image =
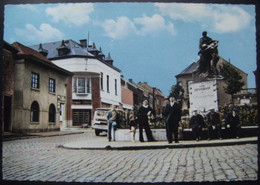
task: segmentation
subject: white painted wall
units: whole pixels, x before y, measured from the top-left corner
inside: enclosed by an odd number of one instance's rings
[[[96,59],[76,58],[69,58],[65,59],[53,60],[52,62],[60,67],[61,67],[69,71],[73,72],[75,77],[90,77],[93,75],[103,73],[103,90],[100,91],[101,101],[102,102],[110,104],[114,104],[119,105],[120,102],[121,104],[121,76],[120,72],[119,72],[107,65]],[[89,95],[85,96],[80,96],[80,97],[74,93],[72,95],[74,100],[75,99],[84,99],[88,100],[91,99],[91,92]],[[109,77],[109,92],[107,92],[107,74]],[[117,95],[115,92],[115,78],[117,81]]]

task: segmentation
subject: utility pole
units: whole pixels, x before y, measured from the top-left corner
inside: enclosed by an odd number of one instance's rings
[[[153,99],[153,108],[155,112],[155,116],[156,115],[155,102],[155,87],[153,87],[153,95],[152,93]]]

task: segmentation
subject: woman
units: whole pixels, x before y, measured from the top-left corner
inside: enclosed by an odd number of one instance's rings
[[[148,119],[148,114],[150,111],[153,115],[154,114],[154,110],[148,105],[148,101],[146,100],[144,100],[143,103],[143,105],[139,108],[137,116],[138,116],[139,130],[139,138],[140,142],[144,142],[143,133],[143,127],[145,130],[148,141],[155,141],[155,139],[153,138],[151,130],[149,126]]]

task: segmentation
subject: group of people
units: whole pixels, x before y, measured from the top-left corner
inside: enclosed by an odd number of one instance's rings
[[[208,140],[214,139],[216,137],[222,140],[223,136],[222,131],[222,119],[224,119],[225,125],[225,129],[229,137],[234,138],[239,138],[240,128],[240,119],[238,114],[239,110],[235,107],[233,107],[231,112],[227,116],[221,115],[213,109],[204,117],[195,110],[193,115],[190,120],[190,125],[194,134],[194,136],[197,141],[201,140],[203,128],[207,128],[208,134]],[[155,116],[155,111],[150,107],[147,100],[144,100],[142,105],[139,109],[136,115],[133,110],[131,110],[128,117],[129,119],[129,129],[133,134],[132,141],[135,142],[135,138],[137,126],[139,126],[139,141],[144,143],[143,130],[144,130],[146,134],[148,142],[155,141],[150,128],[149,122],[151,117]],[[178,133],[179,123],[181,119],[182,112],[179,105],[174,97],[170,97],[169,99],[166,99],[166,105],[163,107],[162,116],[165,121],[166,136],[169,144],[173,142],[173,135],[175,143],[179,143]],[[115,131],[118,127],[118,114],[116,110],[116,106],[113,106],[111,110],[107,113],[108,127],[108,140],[111,141],[112,139],[115,140]]]
[[[235,107],[233,107],[230,113],[228,113],[225,117],[222,111],[221,115],[213,109],[211,109],[209,113],[205,116],[205,118],[195,110],[193,115],[190,120],[190,125],[194,134],[195,139],[198,141],[201,139],[202,131],[203,128],[207,128],[208,134],[208,140],[212,139],[216,137],[221,140],[222,140],[223,136],[222,129],[222,119],[223,119],[226,135],[230,138],[239,138],[240,136],[240,131],[241,127],[240,124],[239,109]]]
[[[140,142],[144,142],[143,131],[144,130],[146,134],[148,142],[150,142],[155,141],[150,128],[149,121],[155,114],[155,112],[149,105],[147,100],[144,100],[142,105],[139,109],[136,116],[135,117],[134,111],[131,110],[129,116],[129,122],[130,130],[133,134],[133,136],[132,141],[135,142],[136,129],[138,125],[139,127],[139,140]],[[178,137],[178,131],[179,123],[181,119],[181,110],[176,102],[175,98],[174,97],[170,97],[169,99],[169,103],[167,103],[163,110],[163,118],[165,119],[166,125],[166,134],[168,142],[172,143],[173,138],[172,137],[173,133],[174,135],[175,144],[179,142]],[[108,112],[107,118],[108,122],[108,140],[111,141],[111,139],[115,140],[114,134],[117,127],[116,118],[116,110],[114,105],[112,109],[112,110]]]

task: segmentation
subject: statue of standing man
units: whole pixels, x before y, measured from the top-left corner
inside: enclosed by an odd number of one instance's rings
[[[207,36],[207,32],[205,30],[202,34],[202,36],[200,39],[199,44],[199,48],[200,50],[198,54],[200,56],[199,65],[199,75],[205,77],[209,76],[213,74],[217,75],[216,65],[218,61],[219,57],[218,56],[218,41],[214,40]]]

